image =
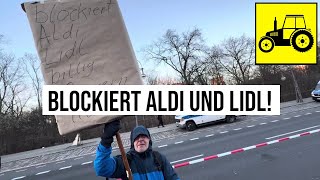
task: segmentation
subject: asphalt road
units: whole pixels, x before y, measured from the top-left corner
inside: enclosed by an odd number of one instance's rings
[[[258,179],[275,179],[320,180],[320,173],[319,168],[320,163],[318,154],[320,146],[319,137],[320,133],[316,133],[253,149],[235,154],[224,154],[227,156],[216,158],[211,160],[200,162],[201,158],[219,154],[246,147],[266,142],[315,130],[320,129],[320,107],[288,113],[280,116],[268,116],[250,119],[242,118],[236,122],[231,124],[219,123],[213,125],[200,128],[193,132],[177,131],[180,135],[154,143],[154,148],[167,156],[168,160],[174,165],[180,164],[189,161],[199,160],[197,163],[181,167],[176,169],[181,179],[235,179],[239,180]],[[68,179],[105,179],[97,177],[94,172],[92,162],[95,155],[86,155],[81,157],[37,166],[30,168],[7,172],[4,174],[0,174],[0,179],[53,179],[57,180]],[[119,154],[116,149],[113,154]]]

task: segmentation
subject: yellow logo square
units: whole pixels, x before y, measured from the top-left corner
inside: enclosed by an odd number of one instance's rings
[[[317,62],[317,3],[255,3],[255,30],[256,64],[295,64],[299,65],[308,64],[316,64]]]

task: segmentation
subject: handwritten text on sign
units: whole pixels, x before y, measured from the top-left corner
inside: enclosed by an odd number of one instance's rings
[[[35,42],[41,62],[41,66],[46,85],[141,85],[142,81],[138,65],[136,59],[118,4],[116,0],[63,0],[59,1],[49,0],[42,3],[24,3]],[[72,116],[64,116],[56,115],[59,131],[63,134],[88,127],[107,122],[117,116],[109,115],[84,117]]]
[[[95,7],[84,7],[80,2],[78,7],[73,7],[65,8],[61,5],[56,9],[57,4],[53,4],[49,11],[45,11],[36,6],[36,16],[35,20],[40,26],[39,40],[40,50],[45,53],[44,59],[46,67],[47,68],[51,67],[58,63],[65,62],[70,62],[67,71],[62,72],[56,71],[52,68],[50,68],[50,84],[59,84],[59,81],[63,79],[69,79],[68,84],[72,84],[72,80],[74,76],[88,77],[92,74],[94,67],[95,59],[91,59],[84,63],[79,62],[74,64],[75,59],[89,54],[88,48],[84,48],[86,34],[81,32],[81,26],[77,25],[85,23],[92,16],[98,16],[109,13],[112,2],[107,2],[101,6]],[[58,53],[55,51],[50,51],[50,45],[58,42],[60,45],[61,41],[69,47],[61,49]],[[65,24],[63,29],[57,27],[57,24]],[[42,25],[46,23],[46,26]],[[47,58],[49,57],[55,57],[53,58]]]

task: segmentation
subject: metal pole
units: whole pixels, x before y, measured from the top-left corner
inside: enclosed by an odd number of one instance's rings
[[[135,116],[136,124],[136,128],[138,125],[138,118],[136,114]]]

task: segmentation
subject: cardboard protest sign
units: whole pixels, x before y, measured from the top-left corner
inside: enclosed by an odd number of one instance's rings
[[[24,3],[25,10],[31,27],[35,43],[41,62],[41,68],[46,85],[138,85],[142,84],[142,80],[137,62],[118,4],[116,0],[49,0],[42,3],[38,2],[30,3]],[[60,116],[56,116],[59,132],[61,135],[111,121],[118,116]]]

